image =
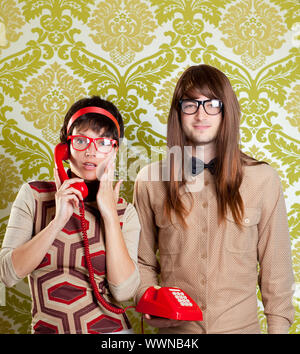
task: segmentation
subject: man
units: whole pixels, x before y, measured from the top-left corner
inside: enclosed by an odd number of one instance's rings
[[[219,70],[208,65],[188,67],[179,80],[175,89],[168,118],[167,143],[170,153],[176,146],[183,154],[169,154],[164,161],[151,164],[140,171],[135,182],[134,201],[141,224],[141,233],[139,247],[139,266],[141,281],[136,298],[137,302],[148,287],[155,285],[179,287],[189,294],[199,305],[203,313],[203,321],[186,322],[146,316],[149,324],[159,328],[159,333],[261,333],[257,313],[256,284],[260,286],[269,333],[287,333],[293,321],[294,311],[292,303],[293,289],[293,276],[289,233],[284,199],[278,175],[268,164],[254,160],[239,150],[239,132],[240,110],[237,98],[227,77]],[[161,176],[171,176],[167,181]],[[159,261],[155,255],[159,249]],[[159,284],[158,274],[162,280]]]

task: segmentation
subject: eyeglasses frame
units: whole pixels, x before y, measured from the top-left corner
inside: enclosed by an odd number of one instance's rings
[[[71,135],[67,137],[67,140],[71,140],[72,147],[77,151],[84,151],[88,149],[90,147],[91,143],[93,143],[95,147],[96,151],[98,151],[98,149],[95,142],[96,140],[105,139],[109,140],[115,144],[113,146],[112,144],[111,150],[108,152],[106,153],[110,153],[111,151],[114,147],[118,147],[118,143],[115,139],[111,139],[106,137],[92,138],[82,135]],[[81,150],[74,147],[73,143],[73,139],[77,137],[81,137],[86,138],[89,140],[89,144],[88,145],[85,149]]]
[[[223,112],[223,103],[221,100],[217,99],[199,100],[187,98],[188,99],[183,99],[179,100],[179,101],[181,112],[188,115],[192,115],[197,113],[199,109],[199,108],[202,104],[204,110],[206,114],[211,115],[216,115],[222,112]],[[220,110],[218,113],[213,113],[215,114],[209,113],[207,112],[205,108],[205,103],[213,100],[217,100],[221,103]],[[197,102],[197,110],[193,113],[187,113],[183,112],[182,105],[182,103],[185,101],[192,101]]]

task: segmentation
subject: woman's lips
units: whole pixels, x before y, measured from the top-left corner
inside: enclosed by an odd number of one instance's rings
[[[83,163],[83,165],[84,169],[89,170],[94,170],[97,166],[97,165],[91,162],[87,162]]]

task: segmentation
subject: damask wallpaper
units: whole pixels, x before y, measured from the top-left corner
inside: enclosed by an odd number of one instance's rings
[[[241,145],[244,152],[258,159],[267,161],[278,171],[283,185],[288,213],[296,284],[294,300],[296,319],[289,333],[300,333],[300,205],[299,201],[300,109],[299,59],[300,37],[300,0],[38,0],[0,0],[0,184],[0,245],[4,235],[12,203],[21,184],[28,180],[53,178],[53,149],[58,140],[58,134],[65,112],[74,101],[84,96],[97,94],[114,102],[123,114],[126,126],[124,148],[120,153],[118,166],[120,175],[124,180],[121,194],[130,201],[135,177],[140,167],[162,155],[166,141],[166,120],[175,83],[184,69],[193,64],[207,63],[217,67],[227,74],[238,96],[243,112],[241,123]],[[30,333],[30,299],[26,279],[12,288],[0,290],[0,333]],[[258,310],[262,331],[267,332],[259,291],[257,291],[259,302]],[[140,318],[132,309],[129,314],[136,332],[140,331]],[[148,332],[156,331],[147,327]]]

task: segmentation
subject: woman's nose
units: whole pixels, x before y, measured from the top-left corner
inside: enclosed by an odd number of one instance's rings
[[[88,148],[87,147],[86,152],[87,154],[96,156],[97,152],[97,147],[96,149],[95,141],[92,141]]]

